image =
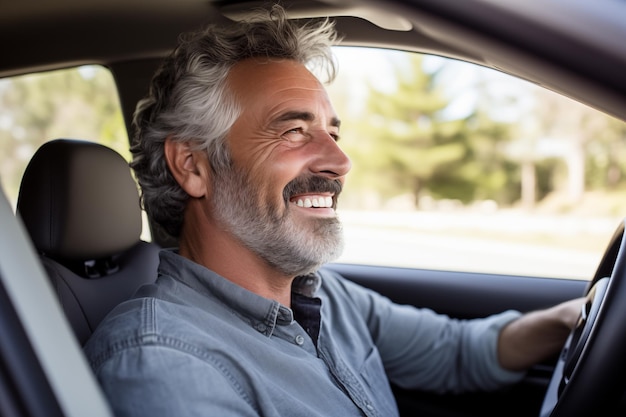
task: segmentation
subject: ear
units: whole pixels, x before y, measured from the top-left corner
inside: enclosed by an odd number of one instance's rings
[[[206,196],[210,185],[208,162],[204,152],[192,150],[190,142],[183,142],[174,140],[170,137],[165,139],[164,150],[166,161],[171,172],[178,184],[192,197],[200,198]]]

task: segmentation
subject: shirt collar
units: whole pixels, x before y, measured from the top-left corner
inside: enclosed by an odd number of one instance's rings
[[[176,250],[164,249],[160,253],[159,275],[166,275],[172,277],[198,292],[224,305],[238,314],[257,330],[269,337],[277,325],[287,325],[292,323],[294,319],[292,310],[276,301],[262,297],[230,281],[205,267],[179,255]],[[316,273],[295,277],[292,286],[292,291],[312,298],[321,285],[321,277]],[[197,307],[203,308],[202,304]]]

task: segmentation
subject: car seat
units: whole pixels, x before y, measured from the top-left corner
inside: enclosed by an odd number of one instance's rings
[[[133,294],[143,284],[156,280],[159,246],[141,240],[142,221],[138,190],[127,163],[117,152],[103,145],[81,140],[58,139],[46,143],[39,148],[27,166],[20,187],[16,212],[21,218],[40,256],[64,311],[80,343],[84,344],[98,324],[113,307]]]

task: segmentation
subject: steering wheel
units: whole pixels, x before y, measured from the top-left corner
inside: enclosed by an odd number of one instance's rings
[[[611,408],[616,405],[626,386],[624,375],[626,368],[626,247],[624,230],[625,226],[623,220],[614,234],[594,276],[586,292],[587,301],[583,307],[577,325],[570,334],[559,357],[541,408],[540,417],[558,417],[604,415],[605,408]]]

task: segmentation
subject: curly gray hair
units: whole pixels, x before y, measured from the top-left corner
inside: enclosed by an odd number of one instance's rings
[[[178,237],[182,227],[184,209],[189,196],[178,184],[168,169],[164,154],[165,138],[192,142],[195,148],[207,152],[212,169],[216,172],[230,167],[230,154],[225,140],[230,129],[240,114],[240,109],[226,81],[229,71],[237,62],[254,57],[262,57],[294,60],[323,72],[328,83],[335,78],[336,69],[330,47],[339,40],[333,24],[328,20],[299,24],[288,20],[284,9],[276,4],[268,11],[259,12],[249,19],[226,26],[210,26],[200,31],[181,35],[178,46],[163,62],[153,78],[148,95],[138,103],[133,122],[135,133],[131,148],[133,159],[131,163],[141,188],[143,206],[151,218],[173,237]]]

